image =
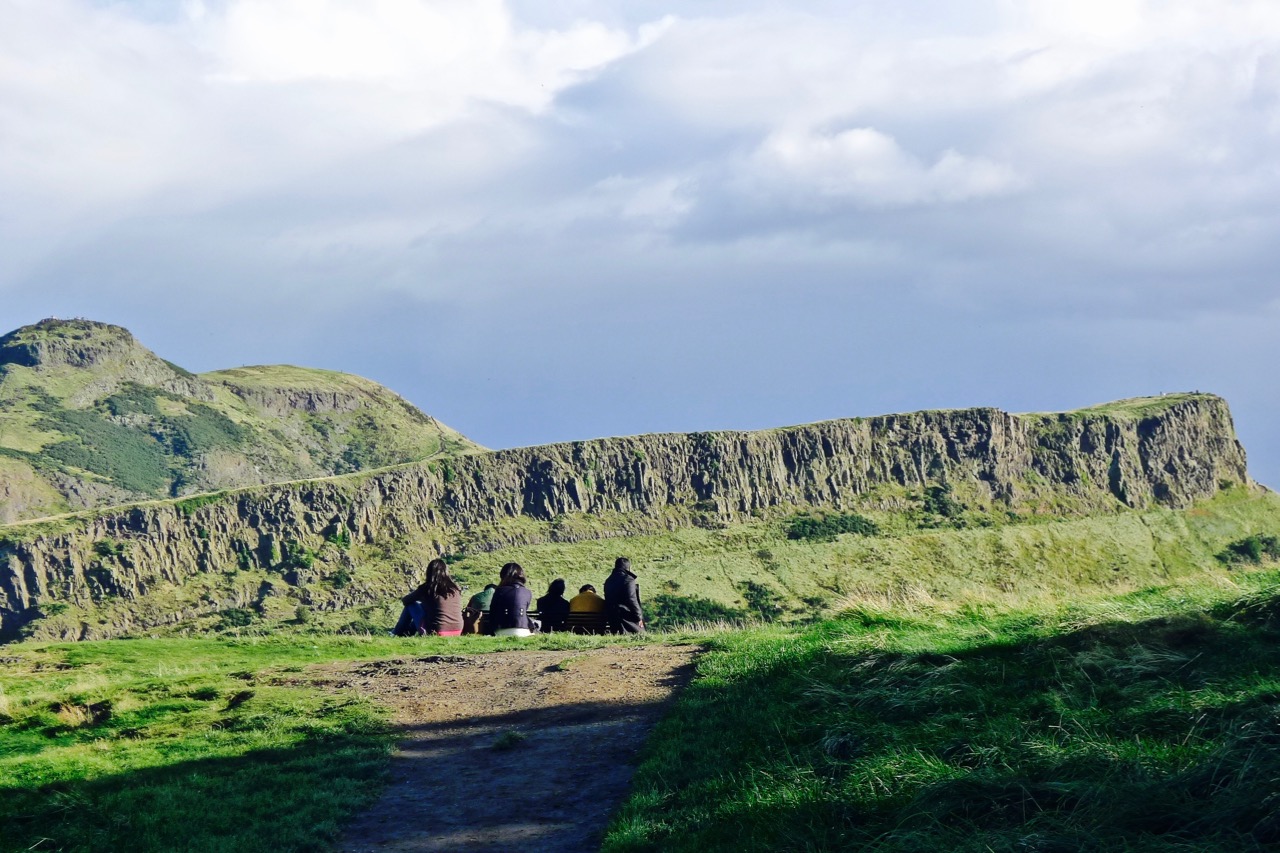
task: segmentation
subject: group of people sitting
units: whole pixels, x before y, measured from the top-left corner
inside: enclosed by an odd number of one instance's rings
[[[524,569],[517,563],[509,562],[501,568],[498,584],[489,584],[480,592],[472,596],[466,606],[462,606],[462,587],[452,578],[444,561],[436,558],[428,564],[425,582],[402,599],[404,609],[392,633],[398,637],[424,634],[444,636],[471,634],[512,637],[525,637],[537,632],[570,632],[582,634],[604,634],[643,633],[645,629],[637,581],[629,559],[620,556],[603,586],[603,597],[592,584],[583,585],[572,599],[565,599],[566,583],[562,578],[552,581],[546,594],[537,599],[536,609],[531,608],[533,598]]]

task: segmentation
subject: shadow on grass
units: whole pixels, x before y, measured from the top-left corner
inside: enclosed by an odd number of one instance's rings
[[[81,781],[55,783],[23,790],[0,785],[0,850],[87,851],[275,851],[323,848],[338,835],[342,823],[380,791],[386,773],[387,739],[361,736],[310,740],[292,748],[254,751],[232,758],[202,759]]]
[[[1011,641],[1000,637],[944,653],[913,654],[849,649],[838,626],[825,625],[794,638],[735,644],[704,659],[701,673],[654,735],[629,800],[610,830],[606,851],[809,850],[1280,850],[1280,637],[1274,617],[1280,608],[1256,602],[1249,608],[1231,608],[1143,622],[1094,625],[1051,638]]]

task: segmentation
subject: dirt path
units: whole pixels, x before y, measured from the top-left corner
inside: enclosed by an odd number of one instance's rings
[[[326,666],[319,673],[332,689],[353,690],[389,705],[405,738],[393,760],[392,779],[382,798],[350,827],[338,848],[348,851],[486,853],[528,850],[544,853],[578,853],[597,849],[609,817],[626,793],[636,754],[672,693],[689,679],[696,648],[657,645],[556,652],[520,651],[469,656],[437,656]]]

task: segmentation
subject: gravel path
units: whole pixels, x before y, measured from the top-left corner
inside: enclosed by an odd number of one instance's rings
[[[534,851],[541,853],[577,853],[596,850],[610,816],[626,794],[636,754],[673,692],[689,680],[697,647],[654,645],[574,651],[517,651],[469,656],[436,656],[325,666],[318,674],[334,690],[353,690],[389,705],[404,738],[393,760],[392,779],[382,798],[349,828],[338,849],[387,853]]]

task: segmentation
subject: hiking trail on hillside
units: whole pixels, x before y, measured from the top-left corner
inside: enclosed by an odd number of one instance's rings
[[[343,851],[487,853],[525,849],[548,853],[576,853],[597,850],[609,818],[626,794],[638,752],[674,692],[688,682],[699,647],[656,645],[556,651],[518,651],[471,655],[440,655],[326,665],[313,671],[329,689],[354,692],[387,705],[403,738],[392,760],[391,779],[380,799],[349,826],[337,847]]]

